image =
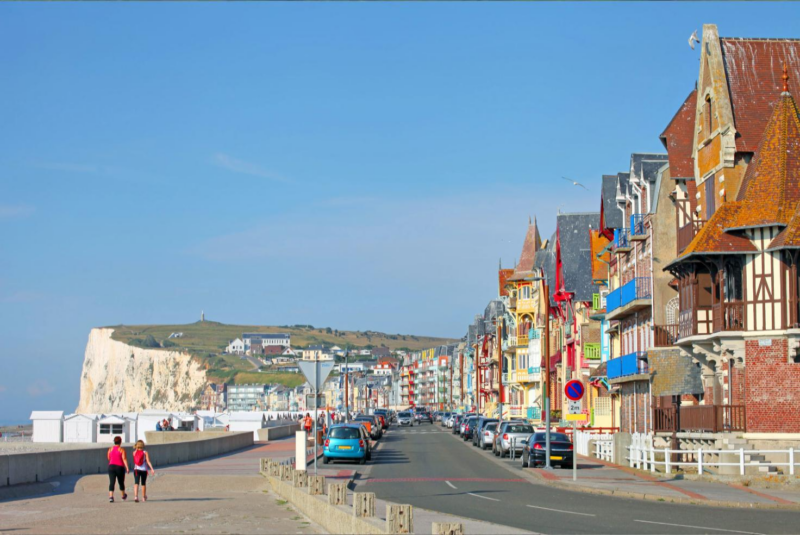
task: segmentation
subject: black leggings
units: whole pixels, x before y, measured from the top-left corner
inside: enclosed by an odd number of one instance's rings
[[[109,491],[112,492],[115,490],[115,481],[118,482],[118,485],[121,492],[125,493],[125,469],[123,466],[113,465],[109,465],[108,469],[109,481]]]
[[[142,484],[142,486],[146,486],[146,482],[148,474],[147,470],[134,470],[134,481],[136,485]]]

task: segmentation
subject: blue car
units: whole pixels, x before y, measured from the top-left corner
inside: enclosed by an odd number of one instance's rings
[[[325,464],[337,459],[350,460],[355,460],[364,465],[371,456],[370,441],[363,425],[342,424],[331,426],[324,443],[323,462]]]

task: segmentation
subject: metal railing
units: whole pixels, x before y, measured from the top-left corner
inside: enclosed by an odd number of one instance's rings
[[[646,235],[644,220],[645,214],[634,214],[630,216],[630,227],[632,236],[642,236]]]
[[[607,361],[607,375],[608,379],[614,379],[627,376],[648,373],[649,369],[646,352],[635,352]]]
[[[614,231],[614,249],[623,248],[630,248],[630,229],[624,228],[626,229],[618,229]]]
[[[668,347],[673,345],[678,338],[679,326],[676,324],[671,324],[667,325],[654,325],[654,347]]]
[[[729,432],[746,431],[746,409],[744,405],[699,405],[695,406],[680,406],[680,422],[679,426],[675,407],[653,408],[653,428],[655,432],[691,431],[710,432]]]
[[[745,329],[744,316],[745,307],[743,301],[720,302],[712,305],[713,319],[713,332],[728,331],[739,331]]]
[[[608,314],[621,306],[621,290],[619,288],[609,293],[606,299],[606,310]]]

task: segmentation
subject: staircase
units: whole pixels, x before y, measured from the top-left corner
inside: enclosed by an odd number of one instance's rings
[[[765,455],[747,452],[756,449],[748,440],[740,437],[729,436],[722,439],[722,445],[721,450],[731,450],[736,457],[735,461],[731,459],[728,455],[723,454],[724,462],[738,462],[739,458],[739,450],[744,450],[745,470],[745,474],[752,475],[774,473],[778,473],[778,467],[766,465],[760,465],[760,463],[766,463]],[[734,466],[725,466],[720,468],[720,473],[739,474],[739,468]]]

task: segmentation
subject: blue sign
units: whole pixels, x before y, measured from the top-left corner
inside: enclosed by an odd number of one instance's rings
[[[581,400],[585,392],[583,384],[577,380],[572,380],[567,382],[565,386],[565,394],[567,398],[573,401]]]

